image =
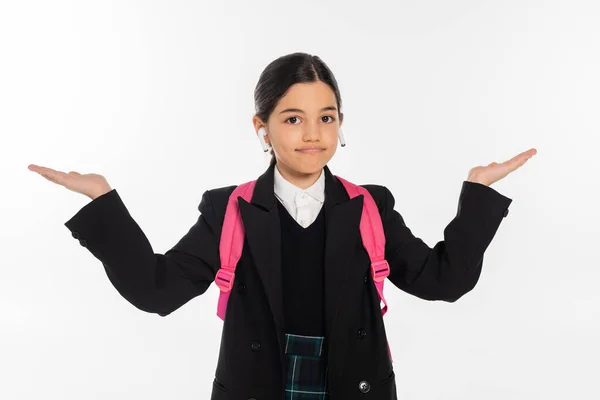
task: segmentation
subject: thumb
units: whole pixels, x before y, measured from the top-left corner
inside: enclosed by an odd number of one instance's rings
[[[81,176],[81,174],[75,171],[71,171],[67,174]]]

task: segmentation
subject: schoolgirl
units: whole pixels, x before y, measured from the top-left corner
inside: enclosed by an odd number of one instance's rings
[[[445,227],[444,238],[432,248],[413,235],[394,205],[394,197],[384,185],[362,185],[363,195],[350,196],[340,177],[333,175],[327,165],[340,143],[344,145],[340,92],[333,74],[318,56],[295,52],[272,61],[261,74],[254,93],[256,108],[253,124],[265,151],[271,151],[271,164],[255,182],[250,199],[231,195],[238,184],[205,191],[200,202],[198,220],[173,248],[162,254],[155,254],[144,233],[130,215],[116,189],[112,189],[101,175],[62,172],[34,165],[28,167],[52,181],[94,199],[64,224],[76,239],[101,261],[112,284],[126,300],[141,310],[166,316],[207,290],[221,270],[220,245],[227,206],[234,196],[246,232],[228,299],[212,393],[212,400],[309,400],[396,399],[396,379],[383,320],[380,295],[359,230],[366,201],[372,198],[385,234],[385,258],[389,267],[387,279],[401,290],[426,300],[456,301],[475,286],[481,273],[484,252],[493,238],[512,201],[488,186],[509,174],[536,153],[534,148],[504,163],[473,168],[462,185],[456,217]]]

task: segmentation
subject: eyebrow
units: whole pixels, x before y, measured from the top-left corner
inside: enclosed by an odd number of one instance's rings
[[[283,110],[278,114],[280,114],[288,112],[295,112],[304,113],[304,111],[300,109],[292,108],[288,108]],[[321,109],[320,111],[327,111],[331,110],[332,111],[336,111],[337,109],[337,108],[333,106],[329,106]]]

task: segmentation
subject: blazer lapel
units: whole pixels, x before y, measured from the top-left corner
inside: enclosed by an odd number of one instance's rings
[[[255,262],[259,276],[263,284],[271,311],[273,315],[279,343],[281,363],[284,363],[284,348],[285,342],[283,303],[282,278],[281,233],[279,214],[275,201],[277,201],[274,195],[274,165],[271,165],[256,181],[251,202],[247,202],[242,197],[238,198],[240,211],[249,248]]]
[[[356,264],[353,250],[360,237],[359,227],[364,198],[363,194],[350,199],[343,185],[331,172],[325,165],[325,202],[326,236],[324,261],[325,311],[325,318],[326,336],[335,340],[329,340],[329,359],[333,370],[341,372],[348,343],[346,333],[337,330],[345,328],[339,324],[340,307],[345,303],[344,297],[348,292],[345,288],[348,277],[353,275],[347,270]]]
[[[251,201],[247,202],[243,198],[239,198],[239,206],[249,248],[255,262],[259,276],[263,284],[274,319],[281,352],[281,361],[284,361],[285,330],[283,304],[281,237],[280,219],[274,191],[274,163],[257,179]],[[344,271],[353,264],[351,250],[360,238],[359,226],[363,202],[363,195],[350,199],[341,182],[335,178],[327,166],[325,166],[325,198],[324,205],[326,237],[324,263],[324,269],[326,335],[331,338],[335,331],[339,307],[342,303],[345,280],[349,275]],[[343,355],[342,346],[337,345]]]

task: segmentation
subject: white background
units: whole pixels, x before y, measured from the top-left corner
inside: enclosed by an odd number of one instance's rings
[[[256,178],[268,167],[252,125],[254,87],[263,68],[277,57],[297,51],[319,55],[333,71],[341,87],[347,148],[339,148],[329,165],[333,172],[354,182],[388,185],[409,228],[431,246],[443,238],[443,229],[455,216],[460,188],[471,167],[502,161],[534,146],[539,153],[492,188],[514,200],[485,256],[482,275],[476,288],[455,303],[425,301],[386,285],[391,310],[385,315],[401,399],[596,399],[600,333],[598,172],[597,148],[600,131],[600,4],[594,1],[299,1],[111,1],[56,1],[3,1],[0,10],[0,131],[2,138],[0,325],[0,399],[209,399],[223,323],[215,316],[218,292],[215,286],[165,318],[142,312],[123,299],[111,285],[100,263],[62,225],[90,200],[44,179],[26,168],[31,163],[66,171],[100,172],[119,193],[158,254],[170,249],[196,220],[203,191]]]

